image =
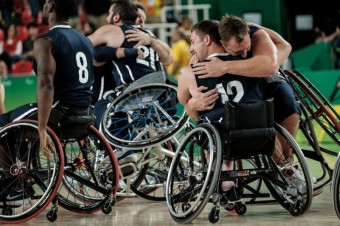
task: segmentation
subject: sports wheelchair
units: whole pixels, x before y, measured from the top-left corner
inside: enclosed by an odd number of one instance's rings
[[[113,146],[119,151],[125,151],[132,150],[138,157],[137,163],[125,163],[120,165],[120,177],[123,181],[124,186],[117,194],[117,202],[127,197],[133,197],[140,196],[150,200],[159,201],[165,200],[165,184],[170,164],[176,148],[177,148],[182,138],[192,127],[188,121],[188,117],[177,99],[177,87],[173,84],[167,83],[165,74],[160,71],[145,76],[126,87],[118,87],[114,96],[111,100],[110,104],[103,117],[101,124],[101,130],[112,146]]]
[[[294,71],[284,70],[286,71],[280,73],[291,86],[300,105],[301,112],[299,129],[302,135],[298,137],[300,144],[307,143],[301,148],[306,158],[309,165],[313,165],[316,170],[312,170],[312,174],[315,178],[314,192],[318,193],[321,189],[332,181],[333,175],[334,173],[332,168],[323,156],[323,152],[332,156],[337,156],[339,151],[336,145],[340,146],[340,125],[339,123],[340,119],[339,114],[322,94],[306,77],[296,70]],[[332,150],[333,147],[326,147],[321,144],[317,137],[316,130],[320,131],[329,138],[326,138],[335,142],[334,149]]]
[[[298,145],[292,136],[282,127],[274,123],[273,114],[273,100],[268,100],[263,102],[252,104],[234,103],[230,102],[226,104],[226,121],[224,126],[218,123],[202,123],[188,133],[180,145],[171,164],[166,186],[166,200],[170,215],[177,223],[191,223],[202,211],[208,202],[213,202],[213,207],[208,217],[210,222],[215,223],[219,220],[220,205],[227,210],[234,210],[241,215],[245,213],[247,208],[242,200],[250,198],[250,202],[254,204],[259,198],[264,200],[257,203],[279,203],[294,216],[300,215],[309,209],[312,201],[312,182],[306,161]],[[222,181],[234,181],[236,187],[242,195],[242,199],[238,199],[233,201],[228,200],[221,188]],[[226,160],[233,162],[233,170],[221,170],[221,164]],[[292,153],[287,157],[282,156],[283,150],[287,150]],[[281,161],[276,163],[273,157]]]
[[[59,178],[51,178],[51,165],[45,156],[45,160],[39,148],[39,135],[37,130],[37,126],[31,127],[28,120],[18,121],[2,128],[2,140],[14,139],[8,135],[13,134],[16,142],[11,150],[17,150],[17,158],[23,156],[23,160],[13,160],[13,166],[25,167],[25,173],[20,175],[19,180],[22,188],[24,183],[20,181],[25,180],[29,187],[30,194],[24,190],[29,200],[29,206],[35,207],[37,214],[41,212],[44,208],[39,208],[43,204],[47,206],[51,201],[53,204],[51,209],[47,214],[48,221],[55,221],[57,217],[58,204],[66,209],[79,213],[91,213],[101,209],[104,213],[110,213],[114,202],[113,198],[117,191],[119,179],[117,160],[110,145],[102,135],[92,126],[93,116],[66,116],[67,113],[59,109],[53,109],[50,116],[49,125],[52,129],[48,131],[53,135],[53,131],[57,134],[53,136],[58,151],[55,152],[61,155],[56,157],[56,160],[62,160],[59,167],[54,174],[59,175]],[[13,222],[23,221],[33,218],[32,212],[25,216],[19,211],[18,215],[12,211],[6,211],[3,217],[4,221]],[[54,193],[47,194],[46,192],[51,188],[45,187],[50,182]],[[27,174],[26,169],[30,169],[33,165],[32,173]],[[22,205],[14,207],[22,211],[24,206],[20,203]],[[33,176],[38,173],[43,174],[38,179]],[[32,187],[37,184],[41,186],[37,190]],[[30,118],[36,118],[36,113],[34,113]],[[45,195],[38,195],[39,192]],[[30,129],[26,131],[26,126]],[[13,205],[8,206],[13,209]]]
[[[309,147],[313,150],[304,149],[303,152],[308,160],[306,161],[313,160],[319,162],[322,170],[321,176],[317,177],[318,186],[313,190],[321,188],[331,182],[332,199],[336,214],[340,219],[340,177],[339,173],[340,163],[339,151],[338,147],[340,146],[340,118],[339,114],[322,94],[306,77],[296,70],[294,71],[285,70],[284,74],[293,88],[296,95],[301,104],[302,113],[304,117],[300,119],[300,128],[307,140]],[[314,126],[318,125],[324,133],[328,135],[329,139],[334,142],[334,149],[331,150],[332,147],[324,148],[318,141],[314,127]],[[333,170],[323,156],[322,152],[337,157]]]

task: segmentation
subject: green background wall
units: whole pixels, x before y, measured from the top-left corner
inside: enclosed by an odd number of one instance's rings
[[[29,75],[31,76],[10,77],[4,78],[3,77],[2,82],[5,88],[5,105],[6,111],[12,110],[13,109],[23,104],[28,103],[35,103],[36,101],[36,76],[34,75]]]

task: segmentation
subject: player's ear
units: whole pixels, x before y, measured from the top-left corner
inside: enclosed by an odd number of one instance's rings
[[[118,12],[115,16],[114,14],[113,20],[114,24],[118,23],[120,20],[120,15]]]
[[[45,11],[49,12],[53,11],[55,7],[55,3],[51,1],[49,1],[46,5],[47,10]]]
[[[205,35],[203,40],[206,46],[209,45],[210,45],[211,41],[211,37],[209,35]]]

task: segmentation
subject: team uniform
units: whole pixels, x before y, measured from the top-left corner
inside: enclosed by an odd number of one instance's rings
[[[157,66],[157,62],[159,62],[159,57],[155,50],[149,46],[139,46],[138,48],[142,50],[144,55],[144,59],[136,58],[122,58],[113,62],[113,68],[112,72],[114,76],[117,87],[123,84],[129,84],[145,75],[155,72],[158,70]],[[125,48],[132,48],[137,42],[128,42],[126,38],[120,47]],[[138,28],[138,27],[131,25],[122,25],[120,26],[124,33],[127,30]]]
[[[229,102],[252,103],[258,102],[263,100],[263,96],[262,83],[260,78],[248,77],[230,74],[226,74],[220,77],[200,79],[196,76],[196,82],[198,87],[202,86],[206,86],[210,90],[216,88],[220,94],[219,98],[216,102],[213,109],[208,111],[203,111],[199,112],[200,120],[208,122],[217,121],[223,123],[225,114],[224,107],[225,102],[229,101]],[[231,60],[241,60],[242,58],[238,56],[234,56],[225,54],[214,54],[214,56],[224,61]]]
[[[274,115],[275,121],[279,123],[289,116],[295,113],[300,114],[301,110],[295,98],[294,92],[287,82],[283,79],[281,79],[276,75],[272,75],[274,76],[264,78],[263,80],[264,94],[264,98],[267,99],[274,98]],[[259,29],[254,26],[250,26],[250,37]],[[247,58],[253,57],[250,51],[248,55],[247,53]]]
[[[38,37],[39,38],[47,38],[52,42],[53,54],[56,64],[56,70],[54,78],[54,101],[53,108],[64,108],[71,116],[73,111],[76,115],[79,112],[87,112],[91,104],[91,97],[92,93],[91,88],[94,80],[92,63],[93,59],[93,46],[89,39],[68,25],[59,25],[54,27],[48,32]],[[2,126],[9,122],[29,117],[33,114],[37,112],[37,104],[27,104],[0,116],[0,126]],[[36,72],[36,62],[34,60],[33,64]]]
[[[136,57],[127,57],[114,60],[110,63],[106,63],[107,66],[101,66],[100,68],[96,68],[95,75],[94,96],[94,100],[99,100],[94,102],[94,110],[93,112],[96,117],[95,127],[100,128],[101,119],[111,101],[106,98],[113,93],[116,87],[123,85],[128,85],[140,78],[148,74],[158,71],[158,67],[159,57],[158,55],[151,46],[139,46],[138,48],[142,50],[144,54],[144,60]],[[120,48],[134,48],[137,42],[129,42],[125,38]],[[124,34],[126,30],[137,29],[141,29],[139,25],[120,25],[121,28]],[[109,74],[108,72],[108,67],[112,68]]]

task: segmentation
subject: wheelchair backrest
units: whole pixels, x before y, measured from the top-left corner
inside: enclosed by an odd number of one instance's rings
[[[259,154],[271,155],[273,153],[275,142],[275,137],[276,133],[274,127],[274,105],[273,99],[268,100],[255,103],[243,103],[227,102],[225,105],[225,123],[227,133],[225,133],[225,151],[224,156],[227,158],[241,158],[248,157]]]

